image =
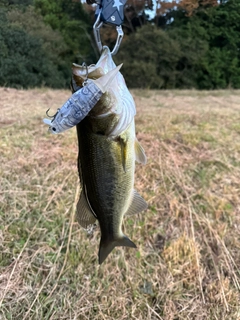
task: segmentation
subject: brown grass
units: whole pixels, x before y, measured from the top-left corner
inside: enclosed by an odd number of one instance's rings
[[[75,205],[80,191],[76,165],[77,151],[76,133],[74,129],[59,135],[50,135],[42,121],[48,107],[54,112],[71,94],[67,91],[41,89],[28,91],[0,88],[1,103],[0,120],[1,179],[0,190],[0,319],[48,319],[55,320],[86,319],[121,320],[126,319],[203,320],[224,319],[235,320],[240,319],[240,115],[240,91],[199,92],[195,91],[133,91],[137,107],[136,125],[138,138],[144,147],[148,158],[147,166],[137,165],[135,187],[150,204],[147,211],[134,217],[125,217],[125,232],[138,246],[138,250],[117,248],[100,267],[97,262],[99,239],[99,227],[88,233],[79,227],[75,219]]]

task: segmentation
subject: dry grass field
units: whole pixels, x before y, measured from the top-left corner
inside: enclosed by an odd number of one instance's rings
[[[99,227],[89,232],[80,228],[75,219],[75,206],[80,190],[77,169],[77,142],[75,128],[56,136],[47,132],[47,126],[41,123],[47,109],[52,113],[65,102],[70,95],[70,91],[39,89],[29,91],[0,88],[0,294],[0,319],[74,320],[82,319],[99,320],[155,320],[159,319],[170,320],[240,320],[240,95],[240,91],[217,91],[213,92],[183,91],[150,91],[138,90],[132,91],[137,106],[136,127],[138,138],[145,149],[148,159],[147,166],[137,165],[134,185],[150,205],[147,211],[135,216],[126,216],[124,222],[125,232],[136,244],[139,249],[117,248],[102,265],[98,266]]]

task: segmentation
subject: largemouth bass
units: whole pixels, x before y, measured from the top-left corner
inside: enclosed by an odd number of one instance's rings
[[[77,126],[77,131],[79,148],[78,163],[79,173],[82,189],[79,201],[77,205],[77,219],[80,225],[85,228],[94,223],[98,219],[101,231],[101,237],[99,251],[99,263],[102,263],[116,246],[137,247],[122,231],[122,224],[124,215],[138,213],[147,208],[147,204],[144,200],[134,189],[134,182],[135,160],[142,163],[146,164],[146,157],[143,149],[137,140],[135,134],[135,128],[134,117],[136,112],[134,101],[126,86],[123,76],[118,72],[107,91],[100,99],[91,111]],[[104,47],[101,57],[97,64],[89,67],[89,78],[98,78],[112,70],[116,67],[112,59],[109,49]],[[83,81],[85,76],[85,68],[75,65],[73,67],[73,91],[81,87]]]

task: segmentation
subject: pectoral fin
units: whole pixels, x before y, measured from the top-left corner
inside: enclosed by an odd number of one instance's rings
[[[127,145],[125,141],[125,140],[120,137],[119,136],[119,140],[121,147],[121,154],[122,164],[124,172],[126,172],[126,167],[127,151]]]
[[[144,149],[143,148],[137,139],[135,141],[135,151],[136,161],[140,163],[145,164],[147,163],[147,160]]]
[[[78,222],[82,227],[86,229],[88,226],[95,223],[96,219],[85,195],[83,191],[82,191],[78,202],[77,204],[76,217]]]
[[[140,195],[136,190],[133,190],[133,193],[132,202],[126,213],[128,215],[136,214],[139,213],[144,210],[147,209],[148,205],[147,203]]]

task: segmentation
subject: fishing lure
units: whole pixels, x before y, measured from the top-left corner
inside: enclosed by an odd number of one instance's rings
[[[49,131],[55,134],[60,133],[69,129],[77,125],[80,121],[84,119],[96,104],[104,93],[105,93],[112,81],[120,69],[122,64],[117,67],[109,72],[105,75],[96,80],[85,79],[84,86],[72,95],[66,102],[57,112],[53,117],[52,115],[52,120],[48,119],[43,119],[43,122],[49,126]],[[48,110],[47,113],[48,116]]]

